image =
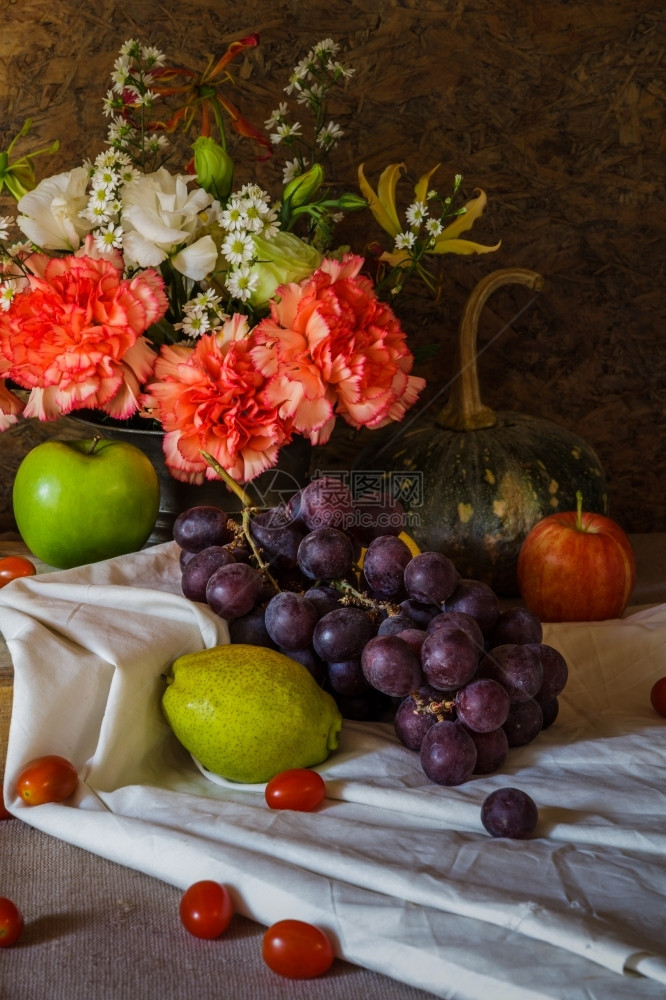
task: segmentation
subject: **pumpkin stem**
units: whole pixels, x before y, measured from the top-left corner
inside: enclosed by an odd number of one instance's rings
[[[542,275],[530,270],[516,267],[496,270],[479,281],[468,298],[462,314],[459,329],[456,368],[458,374],[453,382],[448,402],[439,414],[436,422],[438,426],[458,431],[479,429],[493,426],[498,422],[495,412],[481,402],[477,365],[477,336],[479,320],[487,299],[502,285],[515,283],[524,285],[539,292],[543,286]]]

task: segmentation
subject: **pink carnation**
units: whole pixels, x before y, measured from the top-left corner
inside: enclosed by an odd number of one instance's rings
[[[351,426],[376,428],[401,419],[425,385],[425,381],[410,374],[414,359],[407,346],[405,334],[391,308],[377,299],[372,282],[360,274],[364,259],[348,253],[341,261],[326,259],[313,275],[299,284],[281,286],[271,304],[271,315],[260,322],[253,334],[252,356],[257,367],[269,380],[266,396],[278,409],[282,419],[292,421],[294,430],[308,437],[313,444],[324,444],[330,436],[337,415],[341,415]]]
[[[145,271],[127,280],[111,261],[83,256],[50,259],[40,274],[29,274],[26,287],[14,297],[8,310],[0,314],[0,373],[31,392],[23,416],[49,420],[81,408],[98,408],[117,418],[126,418],[136,411],[141,384],[152,372],[156,356],[143,334],[151,324],[163,317],[168,305],[161,278],[155,271]],[[0,396],[0,411],[4,410],[5,398]]]
[[[289,425],[280,418],[276,407],[265,399],[266,378],[253,365],[247,318],[236,313],[218,331],[202,335],[193,348],[182,344],[162,346],[152,379],[142,400],[145,409],[160,420],[165,431],[164,449],[166,462],[174,478],[183,481],[201,483],[206,475],[210,479],[217,477],[201,456],[202,451],[209,453],[238,482],[248,481],[277,462],[279,449],[291,436]]]

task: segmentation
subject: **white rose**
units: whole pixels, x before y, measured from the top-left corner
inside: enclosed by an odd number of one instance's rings
[[[156,267],[168,257],[176,269],[192,280],[201,280],[214,269],[217,257],[217,249],[210,234],[196,238],[202,224],[199,214],[207,209],[214,200],[203,188],[188,189],[190,178],[180,175],[172,175],[163,167],[156,172],[140,176],[124,186],[122,197],[123,252],[127,262],[142,267]]]
[[[46,178],[19,200],[18,209],[22,213],[17,220],[17,224],[26,237],[42,249],[75,251],[80,247],[81,241],[91,230],[91,223],[80,216],[87,205],[88,197],[86,190],[89,176],[86,167],[77,167],[70,171]]]

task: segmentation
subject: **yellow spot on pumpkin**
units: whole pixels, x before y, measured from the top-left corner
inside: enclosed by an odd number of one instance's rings
[[[581,456],[581,452],[579,448],[575,447],[573,447],[571,453],[574,458],[578,460]]]
[[[459,503],[457,506],[459,519],[462,523],[466,523],[472,518],[473,514],[473,506],[470,504]]]
[[[557,497],[554,496],[550,498],[549,502],[549,506],[554,509],[559,507],[559,501]]]
[[[556,480],[551,480],[549,484],[548,490],[551,495],[556,494],[559,488],[559,484]]]
[[[496,479],[494,474],[490,469],[486,468],[484,476],[485,481],[491,484],[495,484]]]
[[[501,500],[494,500],[493,503],[493,510],[496,516],[501,519],[505,516],[507,507],[506,502]]]

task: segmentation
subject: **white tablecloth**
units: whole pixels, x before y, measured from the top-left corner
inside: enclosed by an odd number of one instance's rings
[[[649,706],[650,687],[666,670],[666,604],[647,609],[620,621],[546,626],[544,639],[565,655],[571,671],[556,724],[525,748],[512,750],[501,772],[446,789],[427,782],[416,755],[402,747],[389,725],[345,723],[339,750],[319,769],[327,781],[328,799],[316,813],[273,812],[265,804],[262,787],[209,782],[173,738],[161,714],[162,674],[177,655],[226,640],[226,625],[207,610],[180,597],[177,548],[170,543],[106,563],[16,581],[0,590],[0,628],[8,644],[15,668],[14,703],[5,778],[5,801],[16,816],[54,836],[183,888],[199,878],[218,878],[231,888],[238,910],[266,925],[288,916],[307,920],[328,930],[340,956],[440,996],[460,1000],[639,1000],[666,996],[666,792],[666,723]],[[69,804],[28,807],[15,797],[14,782],[25,761],[44,753],[59,753],[75,762],[82,778],[78,795]],[[530,841],[493,840],[482,828],[479,807],[490,790],[508,784],[525,789],[538,804],[541,820]]]

